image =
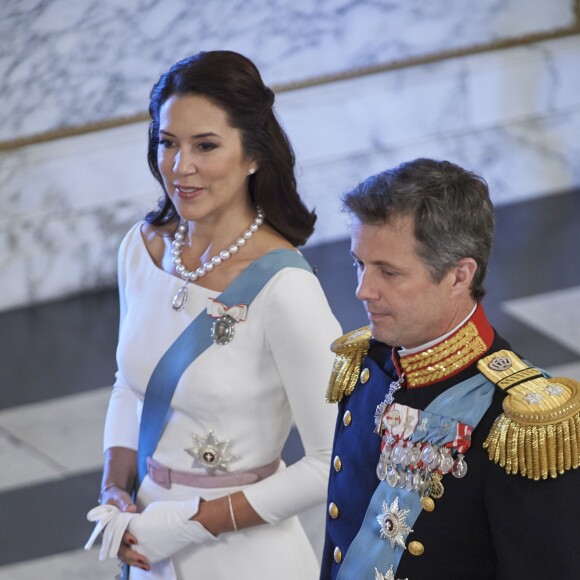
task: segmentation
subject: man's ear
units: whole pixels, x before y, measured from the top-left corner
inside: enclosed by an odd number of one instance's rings
[[[454,278],[452,286],[452,292],[457,294],[465,292],[469,293],[472,281],[477,269],[477,263],[473,258],[465,257],[458,262],[454,269]]]

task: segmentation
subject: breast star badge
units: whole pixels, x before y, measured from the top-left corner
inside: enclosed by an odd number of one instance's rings
[[[394,574],[393,572],[393,568],[391,565],[391,567],[384,576],[376,567],[375,570],[375,580],[395,580]]]
[[[214,432],[211,429],[205,438],[192,434],[193,446],[184,450],[195,459],[191,467],[203,467],[209,475],[214,475],[216,471],[220,471],[227,472],[229,469],[229,465],[236,457],[229,452],[230,441],[226,440],[221,442],[216,439]]]
[[[405,549],[405,539],[408,534],[413,531],[406,523],[406,516],[410,510],[399,508],[399,499],[397,496],[390,506],[383,500],[382,512],[376,518],[381,528],[380,535],[382,540],[389,540],[390,544],[393,549],[398,545]]]
[[[390,568],[385,575],[381,574],[381,573],[376,567],[375,570],[375,580],[397,580],[394,574],[393,567],[392,564]],[[404,579],[399,579],[402,580],[408,580],[408,578]]]

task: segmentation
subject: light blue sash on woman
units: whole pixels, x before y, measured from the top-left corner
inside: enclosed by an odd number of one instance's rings
[[[140,424],[137,464],[138,470],[136,489],[137,491],[147,473],[147,458],[153,455],[167,422],[170,405],[177,385],[183,373],[199,355],[212,345],[211,328],[214,320],[204,309],[182,333],[160,359],[151,376],[145,392]],[[250,304],[271,277],[284,268],[291,267],[312,271],[304,257],[296,251],[284,249],[272,251],[250,264],[216,299],[228,306],[239,304]]]

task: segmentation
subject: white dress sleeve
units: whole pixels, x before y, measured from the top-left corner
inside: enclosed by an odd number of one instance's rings
[[[119,446],[137,450],[139,426],[137,411],[139,407],[139,400],[123,379],[121,370],[118,364],[115,383],[112,391],[106,416],[104,432],[104,440],[103,444],[104,450],[114,446]],[[127,234],[120,245],[118,255],[118,285],[120,312],[119,335],[122,331],[127,310],[126,291],[127,272],[131,245],[136,235],[140,236],[142,222],[138,222]]]
[[[324,501],[326,490],[336,413],[336,406],[325,403],[325,394],[334,358],[329,346],[341,333],[340,325],[332,313],[322,289],[316,277],[305,270],[287,269],[269,289],[266,311],[266,340],[280,375],[306,455],[296,463],[266,479],[247,487],[244,492],[249,502],[255,510],[266,522],[275,523]]]

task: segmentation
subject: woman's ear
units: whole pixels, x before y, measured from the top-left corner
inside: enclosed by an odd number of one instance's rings
[[[250,164],[248,170],[248,175],[251,175],[255,173],[259,170],[260,165],[257,159],[251,158],[250,159]]]

